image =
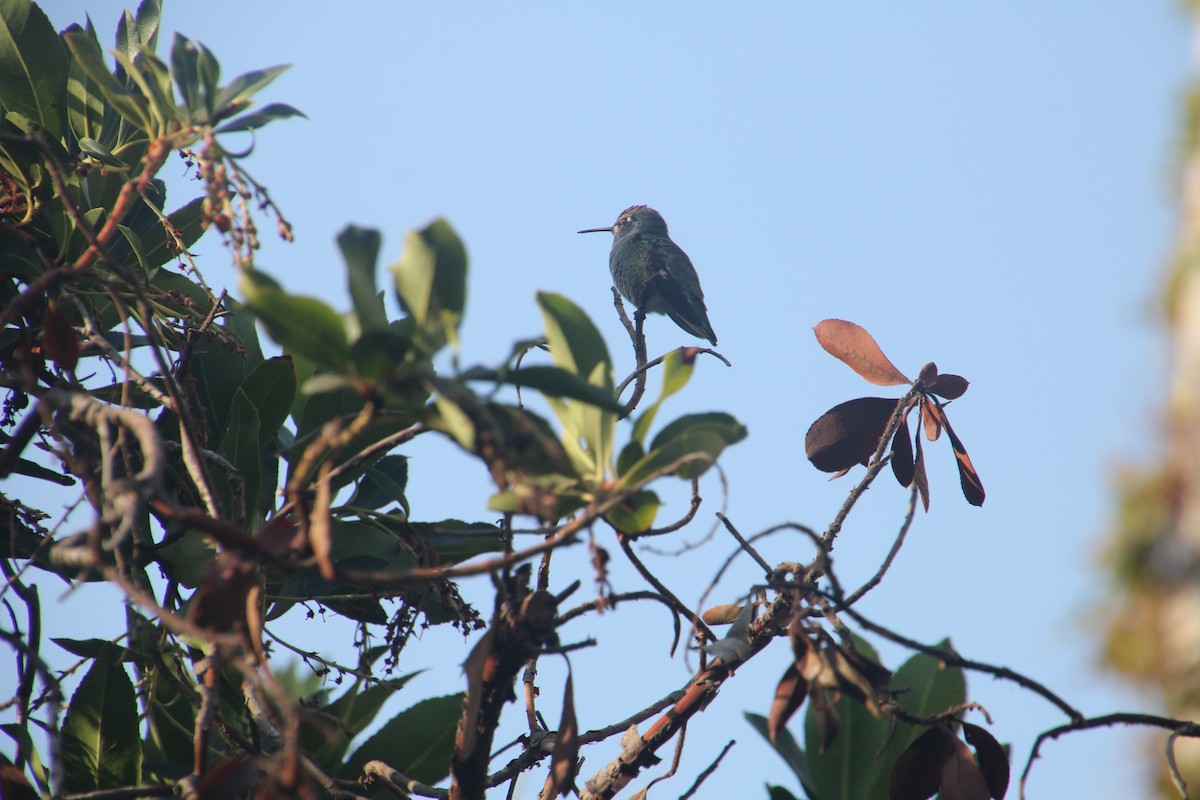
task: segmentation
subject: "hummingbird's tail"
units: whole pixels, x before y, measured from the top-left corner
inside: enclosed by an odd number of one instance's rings
[[[696,314],[692,316],[685,316],[672,309],[668,311],[668,316],[681,328],[695,336],[709,341],[713,346],[717,346],[717,337],[703,309],[698,309]]]

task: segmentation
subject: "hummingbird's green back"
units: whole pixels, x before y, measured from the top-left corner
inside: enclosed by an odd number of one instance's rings
[[[702,291],[696,271],[686,253],[669,238],[665,221],[657,211],[646,206],[633,206],[622,212],[612,229],[614,240],[610,255],[610,269],[615,287],[643,313],[665,313],[684,330],[715,345],[718,339],[709,321]]]

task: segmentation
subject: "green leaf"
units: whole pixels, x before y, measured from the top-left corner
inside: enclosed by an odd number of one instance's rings
[[[621,412],[622,406],[613,393],[588,383],[572,372],[556,366],[532,366],[523,368],[501,371],[477,368],[468,371],[461,376],[466,380],[486,380],[526,388],[531,388],[551,397],[573,399],[614,412]]]
[[[598,366],[604,366],[596,385],[611,389],[613,385],[609,356],[606,345],[598,330],[582,310],[564,296],[540,291],[536,297],[543,313],[548,343],[552,358],[558,366],[585,379],[592,375]]]
[[[700,476],[719,456],[725,447],[745,439],[747,435],[747,428],[730,415],[722,411],[683,415],[663,428],[655,437],[650,446],[651,452],[661,449],[674,453],[703,452],[710,456],[708,460],[702,459],[684,466],[676,473],[682,478],[689,480]],[[716,445],[713,436],[721,443]]]
[[[272,442],[289,415],[297,389],[296,371],[293,359],[287,355],[266,359],[252,370],[240,387],[251,404],[257,409],[259,421],[258,446],[260,450]]]
[[[118,64],[124,67],[126,73],[149,102],[153,120],[156,124],[154,134],[166,123],[176,120],[182,122],[174,98],[169,69],[164,62],[152,53],[142,50],[133,57],[118,51],[116,57]]]
[[[368,726],[388,699],[406,683],[420,673],[414,672],[386,682],[363,688],[357,679],[340,697],[313,714],[310,720],[306,718],[302,724],[301,741],[303,751],[311,755],[315,762],[326,769],[333,770],[340,766],[353,739]],[[338,724],[332,726],[324,720],[336,720]]]
[[[918,652],[908,659],[893,675],[892,687],[905,690],[898,698],[901,705],[912,714],[922,716],[932,716],[943,712],[952,707],[966,702],[966,685],[964,673],[960,668],[945,666],[940,660]],[[923,728],[901,723],[896,732],[895,741],[888,748],[894,760],[914,740],[924,732]],[[940,649],[954,651],[950,641],[945,639],[934,646]]]
[[[226,111],[232,107],[244,106],[247,101],[281,74],[291,67],[289,63],[268,68],[250,71],[235,78],[229,85],[218,90],[214,102],[214,107],[217,111],[217,118],[211,121],[215,123],[218,119],[227,117]]]
[[[653,449],[631,466],[628,472],[620,476],[618,488],[628,490],[638,487],[677,464],[670,472],[682,478],[689,479],[703,473],[714,462],[716,457],[725,447],[725,441],[720,435],[710,430],[698,429],[673,438],[661,447]]]
[[[286,294],[274,280],[259,271],[244,271],[239,282],[248,307],[263,324],[271,338],[291,352],[309,359],[318,366],[345,372],[350,348],[342,319],[332,308],[316,298]]]
[[[81,145],[85,139],[95,140],[99,145],[105,138],[105,104],[99,84],[91,78],[78,60],[71,59],[69,67],[67,83],[67,118],[70,129]],[[84,32],[77,25],[73,25],[66,30]],[[95,40],[95,34],[92,30],[88,32]],[[99,49],[98,40],[95,46]]]
[[[694,358],[685,360],[683,347],[671,352],[663,359],[662,386],[659,397],[654,404],[644,412],[635,425],[633,439],[639,442],[644,442],[659,409],[665,400],[679,391],[687,384],[694,371]]]
[[[173,39],[170,57],[173,77],[185,106],[189,111],[193,121],[201,121],[205,120],[204,94],[199,67],[201,46],[176,31]]]
[[[337,241],[347,268],[349,290],[360,329],[366,331],[388,325],[386,311],[376,283],[377,260],[381,244],[381,235],[378,230],[363,228],[351,225],[343,229],[337,236]]]
[[[123,14],[116,33],[116,50],[129,58],[133,58],[143,46],[151,53],[156,49],[159,24],[161,17],[161,0],[142,0],[134,17],[127,9]]]
[[[424,347],[429,353],[438,350],[447,342],[456,342],[457,331],[465,309],[467,265],[467,254],[461,241],[449,223],[439,218],[420,230],[411,230],[406,234],[404,251],[399,262],[392,267],[397,295],[404,310],[414,320],[421,335]]]
[[[68,652],[81,658],[94,659],[101,657],[106,649],[115,647],[114,643],[108,640],[95,638],[85,639],[76,639],[64,637],[51,637],[51,641]],[[121,661],[133,660],[134,655],[129,649],[117,649]]]
[[[68,794],[139,785],[141,781],[142,755],[137,706],[133,686],[119,659],[118,648],[114,646],[105,649],[92,665],[72,696],[62,731],[62,754],[65,771],[65,788]]]
[[[277,119],[284,119],[298,116],[307,118],[305,114],[292,106],[282,103],[270,103],[255,111],[237,117],[217,129],[217,133],[227,133],[256,130]]]
[[[658,509],[661,505],[661,501],[655,491],[643,490],[637,492],[618,505],[613,507],[605,516],[612,525],[623,533],[641,533],[652,528]]]
[[[580,308],[561,295],[542,292],[536,296],[543,312],[547,338],[555,364],[581,378],[587,383],[611,395],[613,390],[611,365],[605,343],[592,322]],[[564,428],[563,445],[579,472],[597,482],[605,480],[611,469],[616,414],[583,403],[566,401],[550,397],[549,402]]]
[[[260,417],[256,405],[239,386],[234,395],[227,426],[218,451],[227,458],[239,472],[244,483],[245,510],[248,515],[253,513],[260,489],[262,478],[261,470]],[[229,500],[225,507],[232,513],[232,496],[228,490],[228,483],[219,482]]]
[[[32,249],[11,230],[0,230],[0,272],[6,275],[25,276],[34,276],[41,272],[42,266],[36,256],[36,250]]]
[[[362,478],[348,504],[357,508],[376,509],[391,503],[399,503],[407,513],[408,507],[405,491],[408,475],[408,460],[406,456],[398,455],[386,455],[374,464],[365,468]]]
[[[437,522],[419,522],[407,523],[408,530],[434,549],[438,555],[439,563],[444,565],[457,563],[482,553],[499,551],[503,544],[500,528],[494,525],[480,522],[468,523],[455,519],[448,519]]]
[[[364,764],[373,759],[386,760],[390,766],[408,776],[427,784],[437,783],[448,775],[456,730],[462,707],[463,693],[423,700],[393,718],[357,749],[341,770],[342,777],[352,779],[360,775]]]
[[[768,731],[768,722],[765,716],[750,712],[745,712],[745,718],[774,749],[784,760],[798,778],[804,790],[811,800],[815,800],[818,796],[810,774],[804,752],[787,728],[781,729],[774,742],[771,742]]]
[[[384,326],[365,330],[354,342],[350,349],[350,363],[357,378],[369,382],[377,391],[386,391],[392,388],[392,384],[407,373],[411,376],[412,363],[409,356],[413,348],[412,338],[407,331],[410,327],[402,322],[388,324],[385,320]],[[418,407],[424,403],[423,397],[415,403]]]
[[[785,788],[780,786],[768,784],[767,788],[769,800],[797,800],[793,794]]]
[[[198,588],[207,575],[209,564],[217,553],[216,547],[208,537],[196,531],[187,531],[182,536],[159,550],[158,559],[167,569],[171,577],[187,588]]]
[[[438,413],[436,418],[430,420],[429,425],[448,434],[457,441],[459,445],[469,452],[475,452],[475,427],[469,416],[453,401],[439,394],[434,401]]]
[[[152,120],[148,101],[143,97],[131,94],[109,70],[100,47],[94,36],[82,30],[71,30],[63,34],[63,39],[74,57],[76,62],[109,104],[116,109],[122,118],[140,130],[146,131],[150,129]]]
[[[67,79],[69,71],[68,58],[56,31],[42,10],[28,0],[0,0],[0,96],[5,110],[22,114],[38,123],[57,142],[64,132],[64,118],[67,108]]]
[[[81,153],[97,160],[107,166],[120,170],[124,169],[128,166],[97,141],[84,135],[78,139],[79,148]]]

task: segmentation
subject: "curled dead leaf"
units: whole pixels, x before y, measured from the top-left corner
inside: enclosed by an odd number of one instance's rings
[[[768,735],[771,742],[775,742],[778,734],[797,709],[802,705],[808,694],[809,682],[804,678],[796,664],[789,665],[777,686],[768,717],[767,722]]]

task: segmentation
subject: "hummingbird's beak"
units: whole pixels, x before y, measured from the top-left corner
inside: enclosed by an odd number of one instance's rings
[[[608,227],[601,227],[581,230],[576,233],[581,233],[597,232],[612,232],[613,228],[610,226]]]

